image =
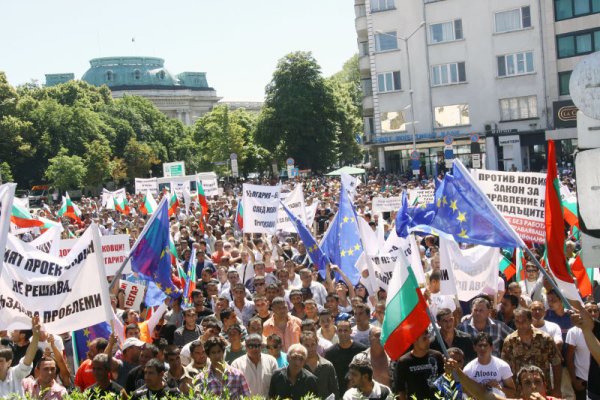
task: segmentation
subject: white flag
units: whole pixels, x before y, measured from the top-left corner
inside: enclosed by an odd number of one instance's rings
[[[500,254],[499,249],[485,246],[475,246],[465,250],[461,250],[456,242],[440,236],[440,263],[441,283],[440,294],[445,295],[457,295],[460,301],[467,301],[482,293],[496,293],[499,271],[499,266]]]
[[[62,225],[54,225],[48,229],[41,235],[32,241],[30,245],[52,256],[56,257],[60,257],[59,249],[60,251],[61,238],[61,234],[63,230]]]

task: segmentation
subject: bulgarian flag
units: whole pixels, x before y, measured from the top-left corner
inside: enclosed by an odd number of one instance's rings
[[[62,199],[62,205],[58,213],[58,217],[66,216],[73,220],[77,221],[81,223],[81,212],[78,207],[73,204],[67,192],[66,192]]]
[[[118,195],[117,200],[120,204],[120,206],[122,209],[122,211],[121,212],[126,215],[129,215],[131,211],[129,206],[129,202],[128,201],[127,196],[119,196]]]
[[[29,211],[24,207],[13,200],[11,217],[10,218],[11,222],[19,228],[28,228],[41,227],[45,224],[41,221],[33,218]]]
[[[392,360],[396,360],[406,352],[409,348],[426,330],[430,323],[427,313],[427,305],[422,295],[413,271],[405,257],[401,255],[398,259],[389,285],[385,313],[382,328],[381,341],[387,354]]]
[[[149,191],[147,191],[144,197],[143,202],[140,207],[140,212],[144,215],[151,215],[157,208],[158,207],[156,202],[152,195]]]
[[[515,265],[511,262],[512,261],[502,254],[502,257],[499,264],[499,269],[505,276],[507,280],[510,280],[516,273],[516,269]]]
[[[239,230],[242,231],[243,229],[243,217],[244,213],[243,212],[243,208],[241,198],[238,202],[236,213],[236,217],[235,222]]]
[[[593,279],[593,268],[586,269],[583,263],[579,254],[578,253],[571,267],[571,271],[575,277],[577,281],[577,285],[580,293],[582,297],[586,297],[592,294],[592,285],[590,277],[590,272]]]
[[[38,218],[43,224],[40,228],[40,229],[42,233],[51,228],[55,226],[60,226],[61,230],[63,229],[62,224],[59,222],[44,218],[45,217],[38,217]]]
[[[201,180],[197,179],[196,180],[196,181],[198,201],[201,206],[202,210],[202,215],[207,215],[208,213],[208,209],[209,209],[205,193],[202,184]]]
[[[180,203],[176,193],[172,191],[170,196],[168,213],[169,217],[175,213],[177,209],[180,205]]]
[[[525,268],[526,260],[524,256],[522,248],[517,248],[515,252],[516,275],[516,280],[517,282],[521,281],[525,279]]]
[[[113,197],[114,207],[115,210],[121,213],[124,213],[124,206],[122,201],[122,197]]]
[[[555,146],[554,141],[550,140],[548,143],[547,173],[545,199],[545,214],[546,244],[548,265],[555,278],[557,285],[566,299],[571,300],[582,301],[574,281],[572,277],[569,273],[565,253],[565,228],[563,212],[560,193],[560,182],[558,178],[556,163]]]

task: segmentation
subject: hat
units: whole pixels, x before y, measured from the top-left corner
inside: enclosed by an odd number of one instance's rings
[[[202,270],[202,271],[206,270],[213,274],[217,271],[216,270],[215,267],[211,264],[205,264],[205,265]]]
[[[122,346],[122,351],[124,351],[129,348],[134,346],[139,347],[143,347],[146,343],[142,341],[141,340],[134,337],[131,337],[126,339]]]

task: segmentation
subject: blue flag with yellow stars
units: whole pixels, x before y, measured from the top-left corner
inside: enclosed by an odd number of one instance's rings
[[[297,232],[305,247],[312,262],[316,265],[318,270],[323,274],[329,261],[328,257],[323,252],[312,235],[309,230],[299,218],[291,212],[287,206],[282,202],[280,201],[282,206],[290,219],[296,228]]]
[[[357,216],[347,192],[342,184],[340,195],[340,200],[339,209],[332,223],[321,244],[321,247],[332,263],[339,266],[353,284],[358,284],[360,277],[360,273],[355,265],[363,250],[362,244],[360,238]]]
[[[157,287],[167,295],[171,297],[177,297],[181,295],[180,290],[173,284],[171,276],[171,263],[169,222],[168,209],[168,204],[165,196],[147,223],[131,251],[131,263],[132,271],[138,274],[139,278],[149,281],[153,281]]]
[[[92,341],[97,338],[103,338],[108,339],[111,332],[111,327],[106,321],[98,324],[79,330],[73,332],[73,347],[75,351],[74,358],[77,364],[78,365],[86,359],[89,348]]]
[[[455,160],[452,174],[447,174],[435,194],[435,200],[433,205],[428,205],[420,211],[416,210],[409,224],[414,230],[418,231],[450,235],[455,241],[492,247],[520,247],[519,239],[488,198],[479,188],[460,161]],[[428,214],[431,210],[434,213]]]

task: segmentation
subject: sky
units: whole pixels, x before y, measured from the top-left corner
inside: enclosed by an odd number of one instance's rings
[[[344,62],[357,52],[353,2],[348,0],[172,0],[168,1],[112,0],[95,1],[85,0],[18,0],[0,2],[0,71],[5,71],[10,84],[17,85],[36,80],[42,85],[45,81],[44,74],[72,72],[78,80],[89,67],[89,60],[98,57],[121,56],[151,56],[163,58],[167,69],[175,74],[185,71],[206,71],[209,85],[216,89],[218,95],[229,101],[263,101],[265,87],[270,80],[279,59],[293,51],[311,51],[322,69],[323,75],[328,76],[340,70]]]

